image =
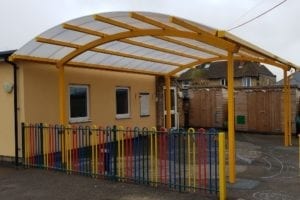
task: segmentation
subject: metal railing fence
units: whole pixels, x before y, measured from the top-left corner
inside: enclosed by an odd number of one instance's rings
[[[187,130],[181,129],[172,129],[168,130],[164,128],[157,130],[154,128],[126,128],[114,126],[102,127],[49,125],[43,124],[26,124],[22,123],[22,130],[23,164],[25,168],[33,167],[63,171],[69,174],[79,174],[98,178],[102,178],[116,181],[129,182],[154,186],[165,186],[172,190],[183,191],[202,191],[212,194],[218,194],[219,190],[219,183],[223,184],[220,179],[219,174],[219,159],[224,160],[220,155],[218,145],[220,141],[220,135],[214,128],[207,131],[204,129],[195,130],[191,128]]]

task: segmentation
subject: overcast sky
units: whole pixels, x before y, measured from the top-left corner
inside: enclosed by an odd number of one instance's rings
[[[21,48],[27,42],[39,34],[56,25],[75,18],[98,13],[116,11],[146,11],[163,13],[188,19],[219,29],[227,30],[248,20],[260,14],[284,0],[0,0],[0,22],[1,26],[0,37],[0,51],[2,51]],[[296,64],[300,66],[300,58],[299,54],[300,46],[300,25],[299,27],[300,13],[299,11],[300,5],[300,0],[287,0],[286,2],[265,15],[252,22],[230,32],[246,40]],[[277,69],[271,71],[281,78],[282,76],[282,70]]]

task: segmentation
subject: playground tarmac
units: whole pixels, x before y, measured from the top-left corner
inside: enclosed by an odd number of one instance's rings
[[[37,169],[17,169],[0,165],[0,200],[14,200],[18,199],[27,200],[34,200],[38,199],[49,200],[75,200],[79,199],[116,200],[172,200],[177,199],[181,200],[186,199],[217,199],[217,197],[208,195],[204,193],[181,193],[165,189],[133,184],[115,182],[97,179],[76,175],[68,175],[61,172],[49,171]],[[270,135],[248,134],[237,134],[237,151],[236,155],[237,159],[237,180],[235,184],[227,184],[227,199],[246,200],[300,200],[300,178],[297,140],[293,137],[293,142],[294,146],[287,148],[283,147],[283,137],[278,135]]]

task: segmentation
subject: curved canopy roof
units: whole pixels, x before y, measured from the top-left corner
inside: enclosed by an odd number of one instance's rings
[[[156,13],[142,12],[111,12],[87,16],[78,18],[56,26],[46,31],[30,41],[12,55],[10,59],[14,61],[21,60],[35,61],[55,64],[58,66],[68,65],[67,66],[130,72],[154,75],[175,75],[186,68],[190,68],[202,63],[219,60],[226,60],[229,52],[234,52],[234,59],[249,60],[270,64],[288,70],[290,67],[297,68],[297,66],[241,39],[227,32],[214,29],[201,24],[180,18]]]

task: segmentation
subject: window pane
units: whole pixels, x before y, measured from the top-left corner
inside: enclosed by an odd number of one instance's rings
[[[85,87],[81,87],[71,86],[70,89],[70,110],[71,118],[86,117],[87,117],[87,88]]]
[[[117,114],[127,114],[129,113],[128,104],[128,89],[124,88],[118,88],[116,91],[116,98]]]
[[[149,93],[140,93],[140,116],[149,116],[150,113],[149,108]]]

